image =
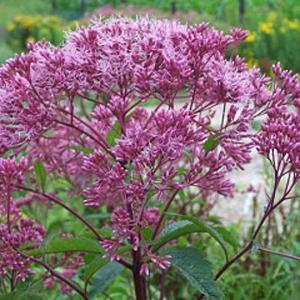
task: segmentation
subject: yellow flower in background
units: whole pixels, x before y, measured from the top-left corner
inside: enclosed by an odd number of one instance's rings
[[[19,22],[22,27],[26,29],[30,29],[32,27],[37,23],[35,19],[35,18],[27,16],[23,16],[25,17],[21,17],[18,22]]]
[[[250,43],[256,40],[256,33],[254,32],[248,31],[248,35],[246,39],[245,38],[245,42]]]
[[[274,24],[271,22],[260,22],[259,25],[260,30],[265,33],[267,34],[271,34],[274,33],[273,26]]]
[[[79,22],[77,21],[71,21],[68,26],[69,31],[70,30],[74,30],[78,28],[79,26]]]
[[[26,40],[26,44],[30,43],[31,42],[35,42],[35,38],[33,36],[29,36]]]
[[[59,26],[60,25],[60,21],[58,17],[54,16],[51,16],[46,19],[47,23],[55,26]]]
[[[252,57],[251,57],[247,59],[247,69],[249,70],[253,68],[253,67],[257,67],[259,64],[258,60]]]
[[[8,22],[6,25],[6,27],[7,31],[11,32],[12,31],[16,28],[15,24],[11,22]]]
[[[23,16],[15,16],[14,19],[16,22],[20,22],[22,20]]]
[[[66,28],[64,22],[60,18],[56,16],[26,15],[16,15],[12,21],[6,24],[7,32],[7,41],[10,47],[15,51],[19,51],[24,49],[25,45],[31,42],[35,42],[43,39],[47,39],[52,43],[56,45],[60,43],[63,39],[63,30]]]
[[[292,20],[284,19],[284,21],[289,29],[296,30],[300,28],[300,25],[298,20]]]
[[[28,218],[28,216],[23,212],[21,212],[21,218]]]

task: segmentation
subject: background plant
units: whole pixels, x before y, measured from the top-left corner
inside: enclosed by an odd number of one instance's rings
[[[24,50],[29,42],[33,42],[45,39],[52,43],[52,44],[57,45],[62,42],[64,33],[63,32],[63,27],[65,26],[62,21],[62,20],[57,17],[53,16],[16,16],[13,21],[6,24],[6,28],[8,33],[7,42],[8,44],[13,50],[18,52]]]

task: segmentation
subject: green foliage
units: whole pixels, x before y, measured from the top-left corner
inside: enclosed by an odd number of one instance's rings
[[[87,147],[75,145],[71,145],[70,147],[69,145],[69,149],[79,152],[81,152],[87,155],[89,155],[93,153],[93,149]]]
[[[249,30],[249,36],[246,40],[246,42],[242,44],[239,51],[241,55],[246,57],[251,64],[255,63],[259,65],[264,71],[269,72],[272,63],[279,61],[284,68],[295,70],[296,72],[300,72],[300,58],[294,53],[299,53],[300,49],[300,23],[298,18],[289,18],[280,14],[280,12],[273,11],[268,13],[264,18],[260,18],[256,21],[252,20],[246,25]]]
[[[213,137],[209,137],[205,142],[204,141],[203,148],[206,153],[214,149],[219,145],[219,141],[218,137],[211,136]]]
[[[0,300],[43,300],[45,296],[43,294],[43,282],[41,281],[37,281],[30,284],[25,285],[17,290],[10,293],[4,295],[0,295]]]
[[[227,243],[236,246],[235,238],[226,229],[221,227],[215,228],[211,225],[205,222],[199,220],[195,218],[191,217],[182,216],[183,220],[171,224],[164,229],[161,233],[159,237],[155,241],[153,245],[153,251],[155,251],[164,245],[171,240],[175,240],[182,236],[185,236],[189,234],[199,232],[197,233],[203,232],[207,233],[221,246],[224,251],[226,259],[228,258]]]
[[[211,265],[200,251],[194,248],[190,247],[182,248],[173,248],[166,253],[172,256],[172,263],[187,279],[190,283],[202,293],[206,295],[211,297],[211,299],[216,300],[222,299],[223,297],[214,280]]]
[[[170,284],[170,289],[176,286],[173,299],[187,299],[202,292],[212,299],[221,299],[222,295],[213,279],[213,271],[223,265],[224,261],[223,253],[219,254],[220,245],[228,258],[231,249],[228,244],[235,250],[244,242],[237,239],[227,227],[211,222],[205,217],[205,223],[199,218],[177,216],[180,220],[167,226],[152,245],[152,252],[157,251],[168,242],[175,240],[184,247],[167,249],[165,253],[172,255],[172,264],[183,276],[174,276],[173,269],[168,272],[166,281]],[[44,218],[43,209],[51,209],[51,213],[45,221],[52,235],[39,250],[27,250],[36,244],[24,244],[19,249],[31,255],[40,255],[48,257],[53,253],[76,252],[86,252],[85,263],[80,272],[78,282],[87,286],[91,284],[89,291],[91,299],[98,295],[97,299],[106,299],[101,293],[106,290],[112,299],[129,299],[131,292],[126,276],[118,276],[123,270],[122,266],[103,257],[103,250],[97,240],[77,234],[85,231],[80,223],[74,221],[71,216],[59,207],[33,206],[25,211]],[[248,0],[243,27],[250,29],[250,38],[241,47],[241,53],[250,64],[258,64],[268,71],[271,63],[280,59],[284,67],[300,71],[300,56],[295,55],[300,51],[300,30],[299,23],[300,9],[296,0],[280,1]],[[259,251],[253,251],[224,274],[220,283],[226,299],[250,300],[259,299],[293,300],[300,299],[300,290],[299,286],[300,272],[299,263],[276,257],[263,256]],[[12,51],[24,51],[27,42],[45,38],[54,44],[61,43],[66,25],[58,16],[46,16],[51,12],[50,2],[41,0],[0,1],[0,24],[2,25],[11,19],[16,11],[27,16],[16,16],[13,21],[6,25],[9,48],[2,42],[0,46],[2,59],[13,55]],[[232,24],[238,24],[238,16],[237,1],[230,0],[222,1],[189,1],[177,0],[177,9],[182,12],[193,11],[198,12],[192,22],[209,21],[213,25],[221,26],[226,32]],[[269,247],[300,255],[299,226],[294,226],[299,220],[299,204],[296,209],[292,207],[288,216],[280,216],[279,229],[276,229],[276,220],[271,223],[271,240]],[[110,216],[110,211],[101,210],[93,215],[79,203],[83,202],[64,193],[64,187],[71,183],[57,180],[53,187],[64,201],[79,211],[81,215],[95,224],[102,226]],[[67,299],[56,291],[54,296],[48,295],[40,284],[30,283],[14,292],[0,296],[0,300]],[[82,16],[80,1],[57,0],[57,15],[67,19],[73,19]],[[41,190],[45,191],[48,175],[41,161],[37,160],[34,165],[36,181]],[[127,0],[126,4],[147,5],[169,12],[172,1]],[[121,133],[121,124],[117,121],[106,137],[107,144],[113,147]],[[117,7],[120,1],[86,0],[86,9],[91,11],[98,5],[112,4]],[[203,148],[205,152],[213,151],[219,144],[218,137],[211,136],[205,142]],[[160,284],[155,276],[151,275],[151,289],[154,299],[159,299]],[[68,148],[89,155],[94,151],[87,147],[73,145]],[[146,242],[151,244],[152,228],[144,228],[142,234]],[[61,232],[76,233],[76,237],[70,238],[59,238]],[[232,225],[234,231],[243,231],[249,224]],[[157,100],[151,99],[142,105],[149,108],[155,105]],[[100,234],[110,237],[110,229],[103,226]],[[185,173],[184,165],[178,169],[178,177]],[[260,130],[260,123],[251,123],[254,130]],[[186,158],[191,159],[191,154],[185,151]],[[125,252],[132,249],[124,247],[120,250]],[[189,246],[201,247],[203,252]],[[186,286],[184,277],[192,284]],[[263,232],[261,241],[267,240]],[[37,273],[42,270],[35,266]],[[287,244],[292,246],[286,250]],[[78,299],[75,294],[72,299]],[[207,256],[212,263],[208,262]]]
[[[62,20],[55,16],[24,16],[20,15],[14,17],[14,19],[6,24],[7,36],[7,42],[10,47],[15,51],[25,51],[27,43],[41,40],[45,39],[55,45],[60,44],[63,40],[64,35],[63,30],[65,26]]]
[[[88,282],[90,279],[100,268],[108,263],[108,259],[105,259],[101,256],[103,255],[96,255],[86,266],[84,272],[84,278],[85,282]]]
[[[1,0],[0,3],[0,26],[4,25],[12,19],[16,15],[30,15],[34,14],[45,15],[49,14],[51,9],[51,5],[50,1],[40,0],[15,0],[11,1],[7,0]]]
[[[119,122],[116,122],[113,126],[109,133],[107,135],[106,140],[107,144],[111,147],[115,145],[116,143],[116,139],[120,136],[121,132],[121,126]]]
[[[225,241],[230,245],[232,246],[234,250],[238,250],[237,249],[239,245],[239,244],[237,240],[233,234],[228,230],[225,227],[220,226],[214,227],[214,230],[218,232],[218,233],[222,238]]]
[[[227,261],[228,257],[227,245],[223,237],[218,231],[214,229],[214,227],[202,221],[201,221],[194,217],[185,217],[186,219],[190,221],[197,226],[199,230],[200,230],[207,233],[217,241],[222,248],[225,254],[226,259]]]
[[[45,191],[46,182],[47,174],[45,169],[41,160],[38,159],[34,164],[35,174],[37,183],[39,187],[42,191]]]
[[[118,275],[122,272],[124,268],[119,264],[113,261],[106,264],[101,268],[98,271],[95,275],[92,283],[89,295],[92,298],[107,288],[108,286],[115,278]]]
[[[41,249],[35,250],[31,250],[27,252],[29,255],[33,255],[42,254],[42,255],[54,253],[75,252],[88,252],[100,254],[103,254],[103,250],[99,243],[95,240],[83,237],[65,238],[55,237],[51,237],[53,238],[46,239],[42,245]]]
[[[180,236],[184,236],[191,233],[199,232],[199,230],[198,226],[186,220],[182,220],[169,225],[163,230],[159,236],[155,241],[153,245],[153,251],[155,251],[165,244],[169,241],[174,240],[180,237]]]

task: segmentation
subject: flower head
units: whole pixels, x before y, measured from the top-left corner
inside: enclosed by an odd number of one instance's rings
[[[10,224],[1,221],[0,228],[0,277],[4,277],[14,272],[17,280],[25,281],[26,277],[33,274],[33,273],[29,266],[31,262],[29,258],[24,258],[16,249],[26,243],[31,243],[37,246],[32,246],[32,249],[36,248],[43,240],[43,238],[45,231],[43,227],[35,223],[20,212],[12,203],[10,210]],[[7,211],[6,210],[6,205],[0,204],[0,220],[6,220]]]

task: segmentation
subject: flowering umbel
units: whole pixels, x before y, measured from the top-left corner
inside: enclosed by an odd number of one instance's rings
[[[142,273],[148,275],[153,266],[164,270],[170,266],[171,256],[159,254],[153,244],[165,223],[166,213],[186,191],[192,190],[207,196],[217,194],[227,197],[233,195],[234,184],[229,178],[233,169],[243,170],[243,166],[250,161],[255,148],[271,160],[274,150],[298,175],[300,170],[299,147],[299,87],[296,77],[278,66],[274,66],[275,82],[255,68],[249,70],[241,57],[227,58],[226,54],[230,45],[237,47],[247,36],[243,30],[235,29],[228,36],[204,24],[190,26],[171,21],[144,19],[131,20],[122,18],[103,21],[95,21],[89,26],[67,34],[65,45],[58,49],[45,42],[29,46],[29,53],[20,55],[9,61],[0,69],[0,148],[3,153],[13,149],[26,151],[30,164],[37,158],[43,161],[46,169],[64,177],[73,184],[72,190],[84,197],[84,203],[91,209],[105,205],[111,212],[111,236],[98,239],[105,251],[104,257],[117,261],[132,269],[137,280]],[[252,130],[251,121],[266,114],[267,119],[259,133]],[[288,111],[287,106],[292,101],[295,108],[293,112]],[[19,172],[15,171],[14,175],[17,180]],[[37,241],[42,237],[35,234]]]
[[[10,210],[10,217],[9,224],[6,220],[7,209],[5,205],[1,204],[0,205],[0,277],[4,278],[7,276],[12,276],[13,285],[18,280],[25,281],[26,277],[33,274],[33,272],[29,267],[31,260],[28,258],[24,258],[16,249],[26,243],[32,243],[31,249],[36,248],[43,240],[45,231],[43,227],[37,224],[24,215],[12,203]]]

